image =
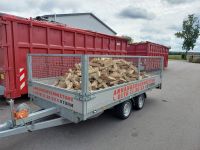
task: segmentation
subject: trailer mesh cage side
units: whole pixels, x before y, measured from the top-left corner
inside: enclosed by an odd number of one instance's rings
[[[32,75],[33,79],[47,78],[54,77],[64,76],[68,71],[69,69],[74,67],[76,65],[74,64],[79,64],[81,61],[79,56],[79,58],[75,57],[69,57],[51,56],[33,56],[32,59]]]
[[[169,47],[162,45],[154,43],[147,41],[145,42],[141,42],[137,43],[129,44],[127,48],[127,53],[128,55],[139,56],[157,56],[164,57],[164,67],[167,67],[168,65],[168,57]],[[153,65],[154,66],[152,63],[151,65],[151,69]]]
[[[58,80],[62,80],[66,83],[66,79],[70,72],[76,72],[71,75],[77,76],[75,75],[79,74],[79,80],[76,81],[81,86],[80,90],[83,88],[82,83],[87,84],[89,83],[89,73],[91,72],[90,67],[91,69],[91,62],[95,59],[102,61],[106,59],[108,60],[115,61],[125,61],[131,65],[132,65],[137,68],[139,75],[141,75],[145,73],[147,75],[158,75],[162,69],[162,58],[160,57],[130,56],[121,56],[99,55],[73,55],[51,54],[53,55],[46,54],[48,55],[44,54],[37,55],[31,54],[29,57],[30,61],[29,62],[29,66],[31,66],[31,68],[29,68],[29,78],[31,78],[32,82],[37,81],[35,82],[39,82],[50,85],[56,85]],[[72,91],[75,88],[71,87]],[[79,70],[77,71],[78,66]],[[65,88],[67,87],[63,87],[61,88]],[[92,68],[95,69],[95,67]],[[139,78],[136,79],[139,80]],[[73,82],[75,81],[70,81]]]

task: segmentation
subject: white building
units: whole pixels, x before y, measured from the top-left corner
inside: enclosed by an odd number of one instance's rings
[[[41,16],[41,17],[46,19],[50,21],[53,21],[61,23],[68,25],[72,27],[76,27],[82,29],[90,30],[96,32],[98,32],[111,35],[116,35],[117,33],[107,25],[98,18],[92,13],[74,13],[70,14],[57,14],[47,15]]]

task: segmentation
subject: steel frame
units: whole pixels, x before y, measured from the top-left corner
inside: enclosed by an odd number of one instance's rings
[[[18,120],[13,120],[12,113],[11,114],[11,120],[9,120],[3,124],[0,125],[0,138],[13,135],[27,132],[31,132],[33,131],[51,127],[57,126],[65,124],[70,123],[70,121],[61,117],[44,121],[41,120],[40,119],[50,116],[54,114],[57,114],[61,111],[54,107],[50,107],[50,108],[36,112],[32,113],[26,118]],[[11,113],[13,110],[13,101],[11,101],[10,103],[11,109]],[[37,121],[38,121],[39,119],[40,121],[36,123],[34,122]]]
[[[143,81],[141,79],[127,83],[122,84],[96,91],[89,91],[88,88],[88,81],[89,83],[88,74],[89,60],[91,57],[94,58],[138,58],[138,65],[137,65],[139,73],[140,74],[141,69],[142,71],[141,60],[143,58],[157,58],[161,59],[160,69],[161,70],[156,73],[155,78],[162,78],[163,66],[163,58],[159,56],[136,56],[106,55],[85,55],[65,54],[29,54],[28,57],[29,57],[28,61],[29,67],[28,65],[29,71],[29,83],[30,87],[35,85],[36,84],[47,87],[44,87],[52,90],[61,92],[63,94],[68,93],[66,94],[71,94],[77,100],[81,101],[82,105],[82,112],[78,113],[74,111],[74,117],[72,117],[73,111],[73,110],[68,111],[68,113],[62,114],[60,115],[63,117],[73,122],[77,122],[88,119],[89,118],[96,114],[101,112],[108,108],[112,107],[117,104],[122,102],[139,94],[146,92],[146,91],[160,86],[161,83],[150,88],[139,92],[132,95],[127,98],[125,98],[119,102],[114,102],[111,104],[100,109],[98,109],[91,113],[88,113],[87,108],[88,102],[95,99],[99,94],[104,92],[111,91],[114,89],[131,84],[137,83]],[[80,58],[82,69],[81,67],[82,77],[81,92],[78,92],[74,90],[68,90],[49,85],[47,84],[43,84],[41,81],[42,79],[38,81],[33,81],[32,78],[31,69],[32,65],[31,61],[31,57],[35,57],[33,56],[50,57],[48,56],[53,57],[53,56],[58,57],[71,57]],[[34,95],[32,95],[33,99],[36,103],[38,105],[41,107],[45,107],[47,104],[43,102],[40,102],[43,100],[40,98],[36,100],[38,101],[34,100]],[[61,105],[59,109],[63,109]],[[67,109],[64,111],[67,112]]]
[[[81,71],[83,76],[82,77],[82,83],[83,83],[81,87],[82,95],[83,97],[84,95],[87,96],[90,92],[88,90],[88,84],[89,80],[88,77],[88,73],[89,59],[90,57],[103,58],[138,58],[138,68],[139,74],[140,76],[141,66],[141,58],[157,58],[161,59],[160,63],[161,61],[160,75],[162,75],[163,71],[163,57],[159,56],[130,56],[112,55],[90,55],[72,54],[28,54],[28,80],[31,85],[31,82],[35,82],[36,81],[32,81],[32,56],[42,56],[51,57],[55,56],[59,57],[76,57],[81,58],[81,66],[83,66]],[[74,90],[70,90],[75,92],[77,92]],[[115,87],[114,85],[113,89]]]
[[[1,131],[0,134],[0,138],[6,137],[9,136],[18,134],[28,132],[30,132],[42,129],[53,127],[66,124],[70,123],[71,122],[67,120],[62,118],[61,116],[60,118],[58,118],[46,121],[41,122],[28,125],[24,126],[19,126],[15,128],[6,130],[5,131]]]
[[[14,119],[8,121],[4,124],[0,125],[0,138],[16,134],[38,130],[51,127],[69,123],[72,122],[77,123],[84,120],[97,116],[105,110],[113,107],[116,105],[143,93],[147,92],[147,91],[160,86],[162,84],[163,62],[163,57],[133,56],[121,56],[99,55],[79,55],[69,54],[71,55],[65,54],[32,54],[28,56],[28,68],[29,94],[31,100],[45,110],[43,110],[30,114],[28,118],[15,121]],[[160,71],[158,71],[156,75],[146,78],[149,79],[154,78],[156,81],[155,85],[146,88],[140,91],[129,95],[118,101],[113,101],[110,95],[112,95],[113,91],[114,90],[121,87],[139,83],[147,79],[139,79],[135,81],[130,82],[118,85],[97,91],[91,92],[88,89],[89,77],[88,79],[89,57],[99,57],[106,58],[110,57],[115,58],[138,58],[138,69],[140,73],[141,67],[141,58],[161,58],[161,66]],[[74,90],[67,90],[48,85],[49,84],[43,84],[41,80],[35,81],[32,76],[32,56],[53,56],[80,57],[81,59],[82,73],[82,77],[81,92],[77,92]],[[76,101],[80,104],[80,108],[81,112],[77,112],[76,110],[71,110],[63,106],[50,101],[48,101],[35,95],[31,93],[31,87],[36,86],[42,87],[53,90],[53,91],[57,91],[63,94],[69,94],[73,96]],[[58,114],[59,118],[53,119],[47,121],[43,121],[36,123],[34,122],[45,117],[47,117],[54,114]],[[98,100],[103,98],[107,98],[109,99],[106,103],[101,106],[98,106]],[[94,111],[90,108],[90,112],[88,107],[93,105],[94,103]],[[13,103],[11,103],[11,113],[13,108]],[[12,113],[11,114],[11,118],[13,118]],[[106,96],[109,95],[109,97]]]

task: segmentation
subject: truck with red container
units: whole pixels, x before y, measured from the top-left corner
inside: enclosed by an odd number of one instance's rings
[[[28,53],[47,54],[85,54],[108,55],[126,55],[127,40],[123,38],[115,36],[107,35],[90,31],[73,28],[64,25],[42,21],[40,21],[18,17],[6,14],[0,14],[0,95],[3,95],[6,99],[21,97],[21,95],[27,94],[27,56]]]
[[[127,48],[127,53],[128,55],[139,56],[160,56],[164,57],[164,67],[166,68],[168,65],[168,55],[170,47],[169,47],[162,45],[147,41],[145,42],[133,43],[128,45]],[[152,68],[157,66],[158,64],[158,63],[154,61],[154,62],[152,61],[150,62],[149,63],[149,67]]]

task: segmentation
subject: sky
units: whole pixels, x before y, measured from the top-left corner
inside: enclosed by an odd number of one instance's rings
[[[7,13],[27,18],[50,14],[69,13],[80,13],[91,12],[93,13],[104,22],[120,35],[126,35],[131,36],[134,40],[134,42],[146,41],[150,41],[165,45],[170,46],[172,51],[182,51],[182,40],[175,37],[174,34],[182,29],[182,24],[183,20],[187,18],[188,14],[194,14],[200,18],[200,0],[0,0],[0,12]],[[199,38],[193,51],[200,51],[200,38]]]

